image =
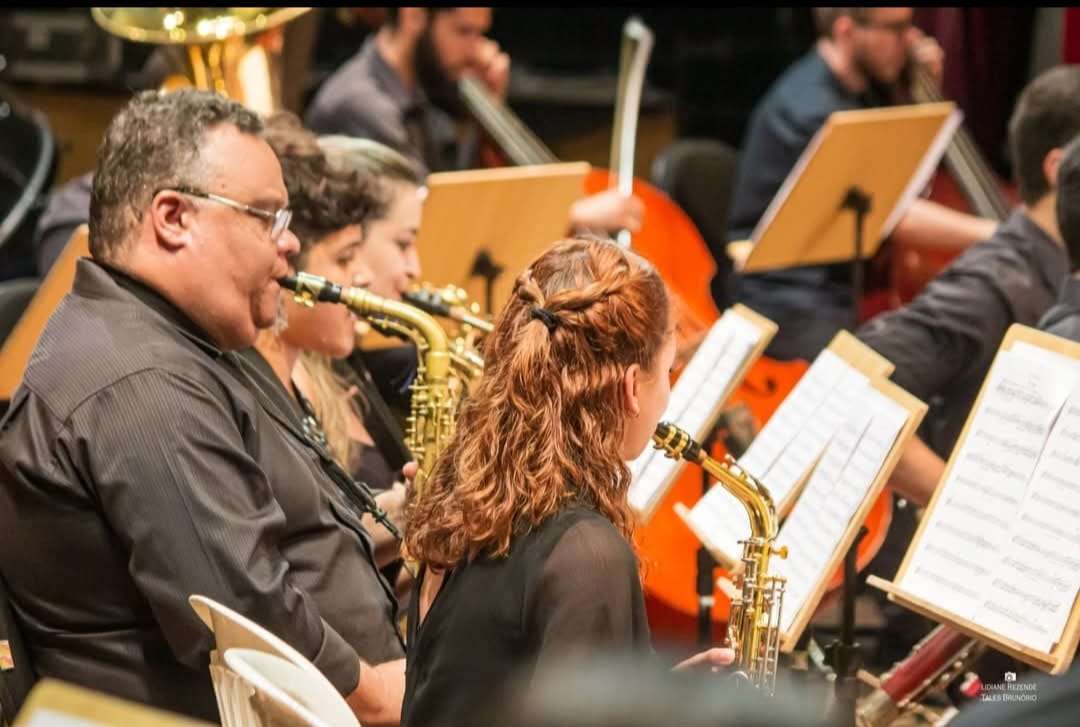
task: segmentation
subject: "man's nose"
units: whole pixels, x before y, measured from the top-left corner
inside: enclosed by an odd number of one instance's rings
[[[286,230],[279,237],[277,243],[280,253],[288,259],[300,253],[300,244],[298,239],[294,233],[290,230]]]

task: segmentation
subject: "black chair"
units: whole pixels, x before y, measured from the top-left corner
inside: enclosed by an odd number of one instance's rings
[[[20,278],[0,282],[0,347],[8,337],[25,311],[38,288],[41,281],[36,278]]]
[[[717,270],[711,285],[712,296],[718,308],[722,311],[734,302],[733,265],[725,250],[728,212],[738,157],[737,152],[729,145],[718,140],[702,138],[685,138],[672,143],[657,156],[652,167],[652,182],[666,193],[684,210],[698,228],[716,262]]]
[[[33,236],[38,219],[44,209],[56,170],[57,160],[54,138],[44,115],[19,101],[9,89],[0,85],[0,281],[36,275],[36,270],[33,253]]]

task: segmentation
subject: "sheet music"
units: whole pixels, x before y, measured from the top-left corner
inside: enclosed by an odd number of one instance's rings
[[[855,406],[855,402],[870,389],[867,377],[827,348],[819,356],[767,423],[739,462],[740,467],[765,484],[777,506],[790,494],[814,464]],[[737,542],[750,536],[749,523],[742,505],[722,488],[713,487],[691,510],[689,516],[697,532],[708,535],[712,547],[732,557],[742,551]]]
[[[777,409],[739,460],[740,467],[753,474],[766,473],[799,432],[801,426],[818,408],[838,381],[847,365],[839,356],[827,349],[820,354]]]
[[[1046,652],[1059,637],[1076,591],[1077,563],[1072,558],[1080,544],[1080,506],[1076,505],[1077,447],[1080,437],[1080,405],[1075,405],[1076,368],[1059,366],[1052,358],[1019,350],[1000,352],[964,442],[900,584],[905,591],[969,620],[974,621]],[[1047,547],[1066,547],[1064,559],[1047,557]]]
[[[1080,582],[1080,386],[1073,389],[1055,423],[1003,548],[1002,567],[992,580],[979,617],[980,623],[1004,635],[1048,653],[1066,625]]]
[[[851,520],[868,495],[909,416],[908,411],[876,389],[869,388],[860,396],[860,407],[853,409],[829,444],[807,486],[778,535],[777,544],[788,547],[790,556],[786,560],[774,559],[777,573],[788,578],[781,627],[784,633],[789,631],[822,579],[833,575],[825,570],[840,544]]]
[[[672,422],[699,440],[712,424],[713,415],[732,387],[735,377],[764,335],[763,331],[729,308],[712,327],[674,386],[663,419]],[[655,501],[662,495],[683,464],[665,456],[662,451],[649,447],[629,465],[633,480],[627,496],[631,506],[639,512],[647,512]]]

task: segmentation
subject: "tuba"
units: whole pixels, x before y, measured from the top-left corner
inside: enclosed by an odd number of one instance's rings
[[[447,337],[441,326],[430,316],[409,305],[383,298],[360,288],[339,286],[321,277],[302,272],[279,280],[281,286],[294,292],[296,302],[312,307],[317,302],[331,302],[343,304],[368,321],[379,331],[411,339],[417,345],[418,361],[417,377],[411,387],[410,410],[406,430],[406,442],[419,466],[413,485],[417,492],[421,491],[427,475],[431,472],[437,458],[450,439],[454,428],[456,400],[450,389],[452,359]]]
[[[92,17],[105,30],[126,40],[168,46],[171,63],[181,71],[168,77],[163,84],[164,91],[192,87],[211,91],[233,99],[264,115],[284,107],[282,82],[283,66],[284,24],[307,12],[310,8],[176,8],[91,8]]]
[[[742,572],[736,578],[735,585],[740,594],[731,603],[728,630],[725,645],[735,650],[735,676],[739,681],[750,684],[771,696],[774,692],[779,658],[780,634],[779,630],[785,578],[768,574],[771,556],[787,557],[787,547],[777,549],[773,546],[779,528],[774,503],[767,489],[735,464],[729,455],[724,463],[713,459],[686,432],[667,422],[659,422],[653,436],[654,445],[669,457],[675,459],[681,458],[699,465],[742,503],[749,517],[752,536],[743,541]]]

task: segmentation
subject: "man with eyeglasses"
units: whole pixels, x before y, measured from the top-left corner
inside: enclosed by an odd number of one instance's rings
[[[288,227],[292,215],[279,161],[262,136],[262,120],[240,105],[208,92],[140,93],[112,120],[100,149],[90,205],[90,259],[79,259],[74,286],[47,324],[0,429],[0,574],[37,676],[58,678],[159,707],[215,721],[218,711],[208,669],[212,637],[188,604],[189,595],[202,594],[235,609],[290,643],[317,666],[348,700],[364,723],[397,723],[403,690],[404,652],[392,590],[378,572],[370,539],[349,500],[306,448],[275,426],[274,410],[258,398],[235,351],[252,346],[258,330],[275,324],[281,292],[277,281],[300,246]]]
[[[747,240],[811,140],[833,112],[891,105],[907,95],[898,85],[912,59],[924,65],[940,81],[944,55],[937,43],[912,25],[912,8],[813,8],[819,38],[813,48],[778,79],[754,109],[743,141],[728,219],[728,240]],[[851,264],[800,267],[738,277],[736,284],[736,298],[779,323],[779,330],[766,353],[777,359],[813,359],[839,329],[853,327]],[[897,227],[897,234],[930,236],[935,244],[961,247],[991,235],[995,224],[917,199]]]

